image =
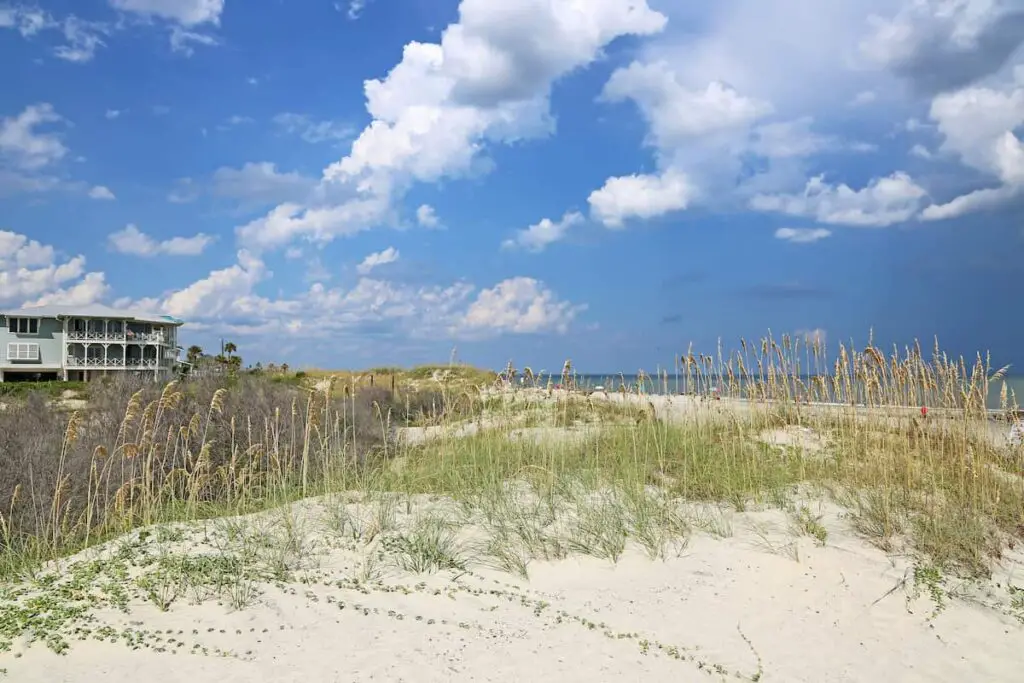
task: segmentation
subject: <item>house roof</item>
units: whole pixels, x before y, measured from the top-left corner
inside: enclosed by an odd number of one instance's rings
[[[73,316],[129,320],[141,322],[182,325],[184,321],[168,315],[114,308],[100,304],[92,304],[84,306],[52,305],[25,308],[13,310],[0,309],[0,315],[15,317],[55,318]]]

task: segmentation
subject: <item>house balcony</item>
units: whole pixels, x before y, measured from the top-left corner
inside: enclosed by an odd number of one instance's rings
[[[149,358],[130,358],[126,359],[118,358],[112,358],[69,356],[66,360],[66,366],[70,368],[108,368],[131,369],[152,369],[158,367],[158,363],[157,359]]]
[[[119,339],[119,341],[126,341],[129,343],[144,343],[167,344],[167,336],[161,332],[152,332],[148,333],[134,332],[129,330],[126,336]]]
[[[103,342],[115,342],[124,343],[126,339],[125,334],[121,332],[85,331],[74,331],[72,330],[67,333],[67,340],[72,341]]]

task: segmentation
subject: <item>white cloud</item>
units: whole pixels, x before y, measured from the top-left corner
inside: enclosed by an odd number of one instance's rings
[[[501,282],[492,288],[481,291],[460,322],[460,327],[470,331],[485,331],[489,333],[537,333],[550,331],[565,333],[578,313],[585,310],[585,306],[577,306],[561,300],[541,282],[529,277],[517,277]]]
[[[743,96],[734,89],[720,82],[710,82],[704,88],[694,89],[684,87],[679,81],[675,70],[666,62],[648,63],[633,62],[629,67],[617,69],[603,88],[602,99],[609,102],[617,102],[632,98],[639,106],[650,126],[649,143],[665,155],[698,137],[742,129],[773,111],[772,104]]]
[[[357,132],[350,126],[339,122],[326,120],[322,121],[317,121],[306,115],[291,113],[282,113],[275,116],[273,121],[287,133],[299,136],[303,140],[312,144],[317,144],[325,142],[341,142],[351,140]]]
[[[257,288],[272,277],[262,260],[245,250],[238,252],[236,265],[211,272],[207,277],[147,305],[188,320],[195,330],[213,324],[223,333],[235,335],[258,335],[299,336],[305,341],[324,337],[336,341],[346,334],[364,339],[367,331],[425,339],[479,339],[506,334],[565,332],[578,314],[587,307],[562,301],[540,281],[524,277],[507,279],[488,289],[480,290],[462,281],[448,286],[411,286],[363,276],[351,289],[328,288],[318,281],[307,290],[289,298],[271,299],[257,294]]]
[[[112,27],[104,23],[83,20],[74,15],[69,15],[63,19],[57,20],[47,12],[37,8],[24,6],[9,6],[0,9],[0,28],[16,29],[25,38],[31,38],[43,32],[53,32],[61,34],[64,43],[53,47],[53,56],[66,61],[84,63],[92,60],[98,48],[104,46],[103,37],[111,32]]]
[[[793,243],[804,244],[814,243],[827,238],[832,235],[830,230],[822,228],[796,228],[784,227],[776,230],[774,234],[775,238]]]
[[[105,119],[112,120],[120,117],[124,113],[122,110],[112,109],[108,109],[105,113]]]
[[[159,241],[142,232],[133,224],[129,224],[122,230],[108,235],[108,243],[114,250],[120,253],[146,257],[161,255],[176,256],[193,256],[201,254],[214,240],[212,236],[201,233],[191,237],[175,237]]]
[[[360,17],[363,11],[370,0],[349,0],[346,14],[349,20],[355,21]],[[341,4],[337,2],[335,4],[335,8],[341,11]]]
[[[547,218],[516,233],[515,237],[504,241],[502,246],[507,249],[520,248],[536,253],[544,250],[548,245],[562,240],[570,229],[585,222],[584,216],[578,212],[569,212],[564,215],[561,220],[554,222]]]
[[[296,172],[279,172],[272,162],[250,162],[238,169],[223,167],[216,170],[212,176],[211,193],[215,196],[241,200],[246,203],[263,205],[283,202],[304,200],[314,188],[315,181]]]
[[[54,55],[62,60],[82,63],[92,61],[98,48],[105,46],[102,36],[108,34],[110,29],[103,23],[84,21],[72,15],[63,20],[60,27],[67,44],[57,46],[54,50]]]
[[[823,224],[874,227],[884,227],[907,221],[916,216],[928,193],[903,172],[897,172],[888,177],[874,179],[866,187],[855,191],[846,184],[832,185],[825,182],[823,176],[812,177],[801,194],[756,195],[751,201],[751,207],[757,210],[783,213],[788,215],[812,218]]]
[[[108,188],[104,186],[94,186],[89,190],[88,196],[93,199],[102,200],[112,200],[116,199],[114,193]]]
[[[17,167],[26,170],[35,171],[59,161],[67,154],[68,150],[54,133],[41,132],[37,129],[47,124],[61,122],[61,118],[49,103],[40,103],[27,106],[18,116],[4,118],[0,123],[0,155]]]
[[[1024,125],[1024,87],[1012,82],[1002,87],[970,87],[936,96],[931,104],[930,115],[943,139],[941,151],[958,157],[964,164],[999,180],[1000,186],[973,191],[942,204],[929,207],[922,214],[923,220],[940,220],[952,218],[976,211],[994,208],[1024,193],[1024,144],[1014,131]]]
[[[69,286],[43,295],[32,301],[26,302],[25,306],[40,306],[58,304],[62,304],[70,306],[82,306],[98,302],[106,296],[110,289],[105,280],[105,274],[98,272],[91,272],[84,275],[81,280]]]
[[[362,275],[368,274],[377,267],[397,261],[400,257],[399,251],[393,247],[389,247],[382,251],[369,254],[357,267],[357,272]]]
[[[848,151],[855,152],[873,151],[874,147],[863,143],[848,143],[834,136],[821,134],[811,130],[815,120],[808,115],[797,119],[770,123],[757,126],[752,132],[749,149],[753,153],[770,159],[779,159],[809,157],[826,152]]]
[[[626,220],[632,218],[648,219],[673,211],[685,209],[696,196],[697,190],[687,176],[674,170],[670,170],[660,175],[637,175],[609,178],[601,188],[592,192],[588,198],[593,218],[610,228],[621,228]]]
[[[184,318],[197,318],[211,320],[230,313],[242,316],[258,312],[263,314],[297,312],[298,308],[290,304],[274,306],[262,299],[253,295],[253,288],[269,274],[263,262],[243,250],[237,253],[237,263],[227,268],[213,271],[206,277],[166,297],[161,307],[172,315]]]
[[[752,137],[751,128],[775,109],[770,102],[744,95],[725,83],[715,80],[692,86],[683,83],[675,66],[665,60],[647,62],[636,61],[612,74],[602,91],[601,100],[612,103],[630,99],[637,104],[649,129],[645,144],[654,148],[659,172],[608,178],[602,187],[591,193],[588,200],[593,218],[610,228],[621,228],[629,218],[650,219],[671,212],[683,210],[699,199],[721,196],[720,186],[728,182],[728,192],[733,191],[739,170],[739,155],[745,151],[764,155],[795,156],[804,155],[830,141],[822,137],[807,136],[805,140],[796,141],[794,132],[798,126],[809,127],[810,121],[764,126]]]
[[[421,227],[430,228],[439,228],[440,222],[433,207],[429,205],[425,204],[418,207],[416,213],[417,222]]]
[[[184,26],[190,27],[208,23],[218,25],[225,5],[225,0],[109,0],[110,5],[116,9],[145,16],[157,17],[179,23]]]
[[[211,35],[187,30],[179,26],[172,27],[170,38],[170,43],[172,51],[180,53],[186,56],[192,56],[195,51],[194,46],[199,45],[209,47],[219,45],[219,40],[215,37]]]
[[[286,245],[297,236],[301,235],[311,240],[326,242],[341,236],[350,236],[366,230],[383,221],[391,214],[389,198],[370,195],[364,199],[353,200],[337,205],[314,208],[306,208],[298,203],[286,203],[278,205],[265,216],[254,220],[236,230],[242,244],[254,249],[272,249]]]
[[[353,143],[349,155],[324,170],[326,193],[338,198],[322,206],[281,206],[265,218],[239,229],[251,244],[282,246],[300,235],[326,239],[367,229],[391,216],[393,203],[413,181],[427,182],[474,173],[489,144],[514,142],[549,134],[553,127],[548,98],[553,81],[600,58],[604,47],[619,36],[652,34],[664,28],[665,16],[651,10],[644,0],[599,0],[583,5],[556,0],[532,0],[522,3],[494,3],[487,0],[463,0],[459,6],[459,21],[443,30],[440,44],[412,42],[405,46],[402,60],[384,78],[365,81],[367,108],[373,119]]]
[[[943,204],[937,204],[926,207],[922,212],[920,218],[926,221],[947,220],[978,211],[993,209],[1002,205],[1021,194],[1021,188],[1010,186],[1004,186],[996,188],[983,188],[954,198]]]
[[[1024,39],[1024,11],[1016,0],[909,0],[898,4],[898,12],[887,11],[872,15],[869,21],[873,30],[860,42],[860,52],[871,60],[907,80],[920,92],[937,93],[959,89],[1000,70]]]
[[[86,259],[82,256],[75,256],[65,261],[59,261],[54,247],[30,240],[27,236],[9,231],[0,230],[0,304],[13,307],[59,302],[76,303],[91,303],[101,298],[108,290],[103,273],[85,271]]]

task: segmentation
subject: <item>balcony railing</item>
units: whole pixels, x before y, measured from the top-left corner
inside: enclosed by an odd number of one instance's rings
[[[128,342],[145,342],[166,343],[166,335],[158,332],[144,333],[133,332],[129,331],[126,337]]]
[[[166,335],[158,332],[144,333],[128,331],[127,333],[123,332],[68,331],[66,339],[70,341],[95,342],[108,342],[123,343],[127,342],[142,343],[166,343],[167,339]]]
[[[69,356],[66,361],[67,367],[99,367],[122,368],[153,368],[157,367],[157,360],[153,359],[148,359],[130,358],[126,359],[116,358],[88,358]]]
[[[67,334],[67,339],[77,341],[107,341],[122,342],[126,339],[123,332],[82,331],[69,331]]]

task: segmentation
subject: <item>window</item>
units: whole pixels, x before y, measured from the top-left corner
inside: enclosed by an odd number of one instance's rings
[[[33,318],[22,318],[10,317],[8,320],[8,327],[10,332],[16,334],[25,334],[36,335],[39,331],[39,319]]]
[[[7,361],[38,361],[40,357],[39,350],[39,345],[34,343],[9,343],[7,346]]]

